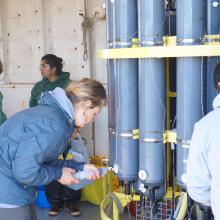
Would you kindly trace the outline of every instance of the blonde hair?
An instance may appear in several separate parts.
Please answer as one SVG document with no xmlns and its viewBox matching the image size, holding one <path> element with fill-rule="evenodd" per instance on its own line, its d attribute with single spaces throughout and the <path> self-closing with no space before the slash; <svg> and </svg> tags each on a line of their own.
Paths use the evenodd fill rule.
<svg viewBox="0 0 220 220">
<path fill-rule="evenodd" d="M 97 107 L 102 105 L 103 103 L 106 104 L 107 98 L 105 90 L 103 85 L 99 82 L 95 80 L 87 78 L 84 78 L 78 81 L 71 81 L 66 88 L 66 93 L 68 97 L 73 104 L 75 104 L 81 101 L 86 101 L 88 100 L 92 103 L 90 107 L 91 108 Z"/>
</svg>

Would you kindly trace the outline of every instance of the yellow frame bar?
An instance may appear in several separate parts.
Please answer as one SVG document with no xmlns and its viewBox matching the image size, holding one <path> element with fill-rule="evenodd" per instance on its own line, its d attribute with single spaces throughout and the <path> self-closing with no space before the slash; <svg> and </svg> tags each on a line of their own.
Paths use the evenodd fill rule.
<svg viewBox="0 0 220 220">
<path fill-rule="evenodd" d="M 114 201 L 113 203 L 113 219 L 109 218 L 105 212 L 106 207 L 109 205 L 110 201 L 109 197 L 106 197 L 102 202 L 100 206 L 101 219 L 104 220 L 119 220 L 119 211 L 117 206 Z M 135 195 L 131 196 L 132 195 L 126 195 L 123 193 L 118 192 L 114 192 L 115 196 L 116 195 L 120 202 L 122 206 L 123 207 L 124 207 L 131 201 L 140 201 L 140 197 L 139 195 Z M 170 188 L 168 188 L 167 193 L 164 198 L 172 198 L 172 189 Z M 180 196 L 180 192 L 175 192 L 175 197 Z"/>
<path fill-rule="evenodd" d="M 220 56 L 220 45 L 194 45 L 192 46 L 162 46 L 148 47 L 130 48 L 108 49 L 102 49 L 98 51 L 98 58 L 105 59 L 121 59 L 126 58 L 124 59 L 143 58 L 154 58 L 175 57 L 191 57 L 212 56 Z"/>
</svg>

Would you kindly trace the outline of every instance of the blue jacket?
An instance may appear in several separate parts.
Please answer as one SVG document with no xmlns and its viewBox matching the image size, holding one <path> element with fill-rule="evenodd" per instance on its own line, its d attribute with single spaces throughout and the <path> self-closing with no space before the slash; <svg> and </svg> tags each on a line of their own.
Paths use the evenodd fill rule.
<svg viewBox="0 0 220 220">
<path fill-rule="evenodd" d="M 43 96 L 41 105 L 19 112 L 7 120 L 4 124 L 0 126 L 0 203 L 4 203 L 21 206 L 29 204 L 34 202 L 36 193 L 35 190 L 36 186 L 47 184 L 60 178 L 62 174 L 62 169 L 64 166 L 79 170 L 83 170 L 83 164 L 72 161 L 68 161 L 56 160 L 65 149 L 74 129 L 74 121 L 51 93 L 47 92 Z"/>
</svg>

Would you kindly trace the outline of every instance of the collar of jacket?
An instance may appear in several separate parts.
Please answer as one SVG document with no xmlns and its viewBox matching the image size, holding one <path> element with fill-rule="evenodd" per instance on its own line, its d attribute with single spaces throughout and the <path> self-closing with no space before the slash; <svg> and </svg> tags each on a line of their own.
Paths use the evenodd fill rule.
<svg viewBox="0 0 220 220">
<path fill-rule="evenodd" d="M 44 92 L 41 98 L 40 104 L 46 106 L 51 106 L 57 109 L 62 112 L 62 113 L 67 120 L 71 129 L 70 133 L 71 132 L 75 131 L 74 130 L 74 121 L 64 109 L 58 102 L 49 92 L 45 92 L 45 94 Z"/>
</svg>

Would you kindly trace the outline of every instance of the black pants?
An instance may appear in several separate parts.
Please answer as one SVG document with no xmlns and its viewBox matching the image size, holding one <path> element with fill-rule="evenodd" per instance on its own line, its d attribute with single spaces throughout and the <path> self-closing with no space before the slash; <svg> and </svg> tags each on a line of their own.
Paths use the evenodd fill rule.
<svg viewBox="0 0 220 220">
<path fill-rule="evenodd" d="M 81 194 L 81 190 L 74 190 L 67 187 L 63 185 L 56 181 L 54 181 L 45 187 L 45 192 L 48 200 L 52 206 L 57 205 L 61 208 L 65 205 L 69 204 L 76 205 L 80 200 Z"/>
<path fill-rule="evenodd" d="M 211 208 L 211 207 L 203 205 L 204 204 L 199 203 L 194 201 L 191 209 L 191 218 L 189 219 L 194 220 L 214 220 L 213 214 Z"/>
</svg>

